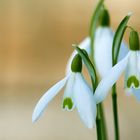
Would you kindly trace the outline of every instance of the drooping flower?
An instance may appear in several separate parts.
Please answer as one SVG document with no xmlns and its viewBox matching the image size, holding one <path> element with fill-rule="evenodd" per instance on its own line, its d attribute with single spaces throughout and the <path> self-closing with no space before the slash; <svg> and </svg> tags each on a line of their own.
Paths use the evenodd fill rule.
<svg viewBox="0 0 140 140">
<path fill-rule="evenodd" d="M 92 90 L 86 81 L 81 73 L 82 67 L 82 61 L 81 57 L 77 54 L 74 58 L 72 62 L 71 67 L 72 71 L 63 79 L 57 83 L 46 92 L 39 101 L 36 106 L 33 113 L 32 117 L 32 121 L 35 122 L 42 114 L 46 108 L 49 102 L 58 94 L 61 89 L 65 86 L 63 101 L 63 109 L 70 111 L 72 110 L 76 107 L 81 119 L 85 125 L 89 128 L 93 128 L 94 125 L 95 127 L 96 111 L 96 104 L 94 99 L 93 96 Z"/>
<path fill-rule="evenodd" d="M 109 14 L 107 10 L 105 8 L 102 12 L 99 22 L 99 25 L 96 30 L 95 34 L 93 50 L 93 54 L 91 54 L 91 42 L 90 37 L 88 37 L 82 41 L 79 45 L 79 46 L 81 49 L 85 49 L 87 51 L 88 55 L 93 55 L 95 66 L 98 72 L 100 77 L 103 78 L 109 71 L 112 67 L 112 46 L 114 35 L 114 33 L 110 27 L 110 23 Z M 127 43 L 122 42 L 120 49 L 120 52 L 118 57 L 118 61 L 122 60 L 127 54 L 129 50 L 126 44 Z M 66 69 L 66 74 L 70 73 L 71 71 L 71 65 L 70 65 L 76 53 L 76 51 L 74 51 L 69 59 Z"/>
<path fill-rule="evenodd" d="M 108 9 L 103 9 L 100 18 L 99 23 L 99 27 L 97 27 L 95 34 L 94 49 L 93 54 L 94 58 L 94 62 L 100 77 L 103 78 L 109 71 L 112 67 L 112 49 L 113 43 L 114 33 L 110 27 L 110 19 L 109 14 L 107 10 Z M 120 48 L 121 49 L 119 54 L 118 61 L 122 60 L 126 55 L 127 54 L 129 49 L 128 48 L 127 46 L 123 41 Z"/>
<path fill-rule="evenodd" d="M 114 33 L 111 28 L 107 27 L 98 27 L 96 31 L 95 39 L 94 52 L 94 59 L 95 65 L 100 76 L 102 78 L 107 74 L 112 67 L 112 45 L 113 41 Z M 122 42 L 121 47 L 120 54 L 119 52 L 119 57 L 118 61 L 122 60 L 122 58 L 124 58 L 128 52 L 128 48 L 124 42 Z"/>
<path fill-rule="evenodd" d="M 124 71 L 125 71 L 125 91 L 130 93 L 134 95 L 136 98 L 136 99 L 140 101 L 140 56 L 139 43 L 139 39 L 138 34 L 136 31 L 132 31 L 130 34 L 130 48 L 129 52 L 124 59 L 123 59 L 119 62 L 113 67 L 112 67 L 106 75 L 101 81 L 98 86 L 95 92 L 94 97 L 95 98 L 97 103 L 99 103 L 103 101 L 105 99 L 109 92 L 109 90 L 116 82 Z"/>
</svg>

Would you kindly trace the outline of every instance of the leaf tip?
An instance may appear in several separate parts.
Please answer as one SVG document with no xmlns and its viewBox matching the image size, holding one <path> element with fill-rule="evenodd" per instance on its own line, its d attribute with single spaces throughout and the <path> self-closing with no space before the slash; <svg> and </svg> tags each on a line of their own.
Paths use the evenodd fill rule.
<svg viewBox="0 0 140 140">
<path fill-rule="evenodd" d="M 127 15 L 130 16 L 134 14 L 130 11 Z"/>
<path fill-rule="evenodd" d="M 78 46 L 76 44 L 72 44 L 72 47 L 76 48 Z"/>
</svg>

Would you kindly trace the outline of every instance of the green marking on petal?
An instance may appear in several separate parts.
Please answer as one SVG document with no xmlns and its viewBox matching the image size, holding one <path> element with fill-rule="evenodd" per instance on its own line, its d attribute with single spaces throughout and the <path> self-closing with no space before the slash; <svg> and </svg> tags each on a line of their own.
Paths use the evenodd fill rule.
<svg viewBox="0 0 140 140">
<path fill-rule="evenodd" d="M 72 99 L 67 97 L 67 98 L 64 99 L 63 104 L 63 105 L 64 110 L 67 106 L 69 110 L 71 110 L 73 106 L 73 104 Z"/>
<path fill-rule="evenodd" d="M 138 86 L 139 88 L 139 82 L 137 78 L 135 77 L 137 76 L 132 76 L 128 78 L 127 83 L 127 87 L 130 88 L 132 84 L 137 88 Z"/>
</svg>

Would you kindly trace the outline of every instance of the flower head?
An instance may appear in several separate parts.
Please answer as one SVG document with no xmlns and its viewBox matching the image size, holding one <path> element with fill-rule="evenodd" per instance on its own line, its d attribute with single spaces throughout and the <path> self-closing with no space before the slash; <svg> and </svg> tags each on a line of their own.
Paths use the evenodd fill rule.
<svg viewBox="0 0 140 140">
<path fill-rule="evenodd" d="M 85 125 L 89 128 L 91 128 L 95 125 L 96 113 L 96 104 L 94 99 L 93 96 L 92 90 L 86 81 L 81 73 L 82 67 L 82 62 L 81 57 L 77 54 L 74 58 L 71 65 L 71 73 L 70 73 L 63 79 L 57 83 L 46 92 L 39 101 L 36 106 L 33 113 L 32 120 L 34 122 L 39 118 L 47 106 L 50 101 L 56 96 L 61 89 L 65 86 L 65 89 L 63 99 L 63 109 L 70 111 L 74 109 L 76 107 L 81 119 Z"/>
<path fill-rule="evenodd" d="M 79 45 L 79 48 L 84 49 L 87 51 L 88 55 L 93 55 L 94 60 L 95 66 L 100 77 L 103 78 L 109 71 L 112 67 L 112 49 L 113 43 L 114 33 L 111 28 L 110 25 L 110 19 L 109 14 L 107 10 L 103 8 L 103 9 L 100 16 L 99 21 L 99 26 L 97 27 L 95 31 L 94 42 L 93 46 L 91 46 L 91 39 L 92 38 L 88 37 L 82 41 Z M 120 52 L 118 58 L 118 62 L 124 58 L 127 54 L 129 50 L 125 42 L 124 41 L 121 43 Z M 69 59 L 66 69 L 66 74 L 69 74 L 71 71 L 71 64 L 72 60 L 76 54 L 76 51 L 74 51 Z M 93 47 L 93 54 L 90 53 L 92 53 L 91 50 L 92 50 L 91 47 Z"/>
<path fill-rule="evenodd" d="M 137 32 L 131 31 L 136 35 L 130 34 L 130 48 L 129 52 L 126 56 L 125 58 L 124 58 L 113 67 L 112 67 L 106 75 L 101 81 L 98 86 L 95 92 L 94 98 L 96 99 L 97 103 L 102 102 L 108 94 L 110 92 L 108 92 L 109 90 L 119 78 L 124 71 L 125 71 L 125 88 L 126 92 L 133 94 L 138 99 L 136 100 L 140 100 L 140 55 L 139 44 L 139 40 Z"/>
<path fill-rule="evenodd" d="M 64 109 L 69 111 L 73 109 L 76 107 L 81 119 L 88 128 L 92 128 L 95 124 L 96 114 L 96 105 L 95 101 L 93 97 L 92 89 L 91 89 L 81 73 L 71 73 L 71 75 L 68 80 L 66 84 L 66 86 L 63 99 L 63 107 Z"/>
<path fill-rule="evenodd" d="M 109 71 L 112 67 L 112 49 L 113 43 L 114 33 L 110 27 L 110 21 L 109 14 L 106 8 L 102 10 L 101 19 L 99 23 L 99 27 L 97 27 L 95 34 L 94 46 L 94 50 L 92 55 L 94 56 L 94 62 L 100 77 L 103 78 Z M 118 56 L 118 61 L 122 60 L 125 57 L 129 50 L 127 46 L 123 41 L 120 48 L 119 58 Z"/>
</svg>

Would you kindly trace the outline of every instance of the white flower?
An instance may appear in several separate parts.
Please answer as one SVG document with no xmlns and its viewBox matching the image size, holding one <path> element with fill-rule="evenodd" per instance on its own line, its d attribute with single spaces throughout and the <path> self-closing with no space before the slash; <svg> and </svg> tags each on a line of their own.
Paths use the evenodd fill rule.
<svg viewBox="0 0 140 140">
<path fill-rule="evenodd" d="M 113 67 L 111 69 L 101 81 L 98 86 L 95 92 L 94 97 L 96 99 L 96 103 L 102 102 L 108 94 L 109 93 L 109 89 L 114 85 L 124 71 L 125 71 L 125 90 L 131 92 L 132 95 L 133 93 L 135 97 L 140 101 L 140 51 L 138 51 L 130 50 L 126 57 L 119 62 Z"/>
<path fill-rule="evenodd" d="M 96 29 L 95 36 L 93 52 L 94 59 L 95 65 L 100 76 L 102 79 L 105 76 L 112 67 L 112 45 L 113 41 L 114 33 L 110 27 L 106 26 L 101 26 Z M 79 46 L 81 49 L 85 49 L 87 51 L 88 55 L 92 55 L 91 54 L 90 37 L 86 37 L 79 45 Z M 122 60 L 122 58 L 124 58 L 128 52 L 129 50 L 127 46 L 123 41 L 120 48 L 120 52 L 118 57 L 118 61 Z M 74 51 L 70 57 L 68 62 L 67 65 L 66 70 L 66 74 L 69 74 L 71 71 L 71 64 L 72 60 L 76 54 L 78 52 Z"/>
<path fill-rule="evenodd" d="M 91 89 L 81 73 L 79 72 L 72 72 L 63 79 L 57 83 L 46 92 L 39 101 L 36 106 L 33 113 L 32 117 L 32 121 L 34 122 L 39 118 L 46 108 L 48 104 L 58 93 L 66 84 L 65 92 L 64 90 L 63 104 L 63 108 L 66 110 L 70 111 L 76 107 L 81 119 L 85 125 L 89 128 L 93 128 L 94 125 L 95 127 L 96 111 L 96 105 L 95 101 L 93 97 L 92 89 Z"/>
<path fill-rule="evenodd" d="M 101 77 L 102 78 L 107 74 L 112 67 L 112 46 L 114 35 L 114 33 L 110 27 L 107 26 L 103 27 L 101 26 L 97 28 L 95 34 L 94 49 L 93 53 L 95 65 L 99 74 Z M 120 48 L 120 52 L 118 57 L 118 61 L 123 60 L 121 59 L 125 57 L 129 50 L 125 43 L 123 41 Z"/>
</svg>

